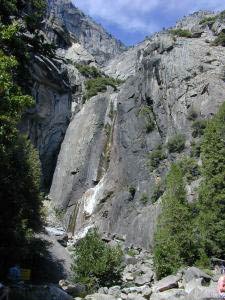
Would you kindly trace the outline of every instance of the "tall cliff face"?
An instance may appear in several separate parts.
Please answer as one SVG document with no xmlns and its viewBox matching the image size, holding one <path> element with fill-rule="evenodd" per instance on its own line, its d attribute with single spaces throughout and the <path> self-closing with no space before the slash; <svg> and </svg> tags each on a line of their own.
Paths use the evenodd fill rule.
<svg viewBox="0 0 225 300">
<path fill-rule="evenodd" d="M 186 18 L 177 24 L 177 28 L 189 28 L 192 33 L 192 38 L 186 38 L 172 35 L 168 30 L 156 35 L 112 60 L 104 69 L 108 74 L 117 76 L 127 80 L 116 92 L 109 88 L 106 93 L 97 95 L 89 100 L 73 118 L 68 128 L 60 151 L 51 189 L 50 196 L 55 206 L 64 213 L 64 224 L 68 230 L 74 234 L 75 239 L 84 235 L 90 227 L 97 226 L 101 231 L 111 235 L 117 234 L 125 240 L 128 245 L 134 244 L 146 248 L 151 248 L 157 215 L 160 211 L 160 198 L 156 203 L 152 203 L 151 199 L 155 186 L 162 181 L 172 162 L 190 152 L 191 144 L 199 140 L 193 136 L 193 121 L 190 117 L 194 111 L 197 120 L 209 118 L 216 112 L 225 99 L 225 48 L 221 46 L 212 46 L 211 42 L 223 28 L 221 21 L 216 21 L 213 27 L 206 24 L 199 25 L 200 21 L 209 14 L 201 12 Z M 167 153 L 167 158 L 162 160 L 156 170 L 150 171 L 148 165 L 148 154 L 157 149 L 159 145 L 166 145 L 167 141 L 178 133 L 185 135 L 185 150 L 181 153 Z M 199 182 L 193 182 L 187 188 L 190 199 L 194 198 L 194 188 Z M 149 122 L 154 124 L 149 130 Z"/>
<path fill-rule="evenodd" d="M 49 10 L 49 14 L 48 23 L 62 22 L 63 25 L 67 30 L 73 37 L 75 41 L 79 42 L 89 53 L 95 57 L 96 61 L 100 64 L 105 64 L 109 60 L 113 58 L 117 55 L 124 51 L 126 48 L 121 42 L 105 31 L 103 27 L 95 22 L 89 17 L 87 16 L 72 4 L 72 2 L 67 0 L 48 0 Z"/>
</svg>

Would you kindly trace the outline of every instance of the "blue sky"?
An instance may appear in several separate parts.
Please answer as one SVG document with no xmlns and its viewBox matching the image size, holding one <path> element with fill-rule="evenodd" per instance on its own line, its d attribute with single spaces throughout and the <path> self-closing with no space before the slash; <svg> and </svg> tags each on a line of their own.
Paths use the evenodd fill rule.
<svg viewBox="0 0 225 300">
<path fill-rule="evenodd" d="M 148 35 L 160 30 L 164 27 L 169 27 L 175 24 L 178 19 L 185 15 L 201 9 L 208 10 L 212 10 L 216 11 L 225 9 L 225 0 L 72 0 L 74 4 L 99 23 L 111 33 L 127 45 L 133 45 L 143 40 Z"/>
</svg>

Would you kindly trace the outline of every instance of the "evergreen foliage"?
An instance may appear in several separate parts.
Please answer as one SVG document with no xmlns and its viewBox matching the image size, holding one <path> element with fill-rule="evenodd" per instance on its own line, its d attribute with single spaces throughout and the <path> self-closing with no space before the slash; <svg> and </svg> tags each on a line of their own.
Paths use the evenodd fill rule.
<svg viewBox="0 0 225 300">
<path fill-rule="evenodd" d="M 162 196 L 165 191 L 165 185 L 164 181 L 161 181 L 155 185 L 153 189 L 153 193 L 151 199 L 152 203 L 154 203 Z"/>
<path fill-rule="evenodd" d="M 206 17 L 202 19 L 199 23 L 201 25 L 205 25 L 212 26 L 214 24 L 218 17 L 217 16 L 214 16 L 210 17 Z"/>
<path fill-rule="evenodd" d="M 186 193 L 183 175 L 183 171 L 179 165 L 173 164 L 166 180 L 166 193 L 162 200 L 162 212 L 159 218 L 155 236 L 154 253 L 154 260 L 155 268 L 158 278 L 168 275 L 177 271 L 181 267 L 185 265 L 193 265 L 195 254 L 192 250 L 197 248 L 193 245 L 194 241 L 192 234 L 192 224 L 191 226 L 192 213 L 191 209 L 186 200 Z"/>
<path fill-rule="evenodd" d="M 170 30 L 170 32 L 171 34 L 176 36 L 190 38 L 192 37 L 192 33 L 188 30 L 182 29 L 174 29 Z"/>
<path fill-rule="evenodd" d="M 196 220 L 196 228 L 198 228 L 198 232 L 199 246 L 201 250 L 200 261 L 205 261 L 204 257 L 209 258 L 213 256 L 220 258 L 225 258 L 224 250 L 225 246 L 225 235 L 224 231 L 225 225 L 224 215 L 225 211 L 225 102 L 216 116 L 212 120 L 208 122 L 203 138 L 201 148 L 202 170 L 203 180 L 199 192 L 199 201 L 197 206 L 199 214 Z"/>
<path fill-rule="evenodd" d="M 158 167 L 160 165 L 161 161 L 165 159 L 166 157 L 165 151 L 163 150 L 161 146 L 158 147 L 154 150 L 149 153 L 148 158 L 148 165 L 150 169 L 150 171 L 152 171 Z"/>
<path fill-rule="evenodd" d="M 101 77 L 102 74 L 101 73 L 96 67 L 87 65 L 77 64 L 75 65 L 76 67 L 82 75 L 88 78 L 94 78 Z"/>
<path fill-rule="evenodd" d="M 224 32 L 220 32 L 220 33 L 216 38 L 213 43 L 214 46 L 218 46 L 220 45 L 224 47 L 225 47 L 225 34 Z"/>
<path fill-rule="evenodd" d="M 202 120 L 198 119 L 199 120 L 195 120 L 192 125 L 192 135 L 194 138 L 199 137 L 201 137 L 204 133 L 204 131 L 206 127 L 206 122 L 207 124 L 206 120 Z"/>
<path fill-rule="evenodd" d="M 157 229 L 155 236 L 154 257 L 156 271 L 158 278 L 176 272 L 181 266 L 196 265 L 206 268 L 210 267 L 210 258 L 213 257 L 224 259 L 225 237 L 224 229 L 225 227 L 224 215 L 225 211 L 225 111 L 225 102 L 219 111 L 211 120 L 207 122 L 203 137 L 200 146 L 200 153 L 202 161 L 201 175 L 203 179 L 198 192 L 199 196 L 197 203 L 192 204 L 188 204 L 186 200 L 185 182 L 189 182 L 195 179 L 200 175 L 199 168 L 196 161 L 192 158 L 185 158 L 176 164 L 172 166 L 170 171 L 167 177 L 166 190 L 162 205 L 162 212 L 159 218 Z"/>
<path fill-rule="evenodd" d="M 122 83 L 122 81 L 118 79 L 116 79 L 109 77 L 95 77 L 97 78 L 90 79 L 85 82 L 86 91 L 85 98 L 85 99 L 89 99 L 94 96 L 101 92 L 106 92 L 107 90 L 107 86 L 110 86 L 114 88 L 114 90 L 117 90 L 117 86 Z"/>
<path fill-rule="evenodd" d="M 72 268 L 73 274 L 73 278 L 74 282 L 78 282 L 87 285 L 90 292 L 100 287 L 105 286 L 111 286 L 115 285 L 119 283 L 121 279 L 122 250 L 119 246 L 111 247 L 101 240 L 100 236 L 95 228 L 94 230 L 88 232 L 85 238 L 80 241 L 74 248 L 73 256 L 74 262 Z"/>
<path fill-rule="evenodd" d="M 170 153 L 176 152 L 180 152 L 179 153 L 183 151 L 185 147 L 185 136 L 179 133 L 170 138 L 167 144 L 167 147 Z"/>
<path fill-rule="evenodd" d="M 32 254 L 29 246 L 33 244 L 33 233 L 40 230 L 42 225 L 41 210 L 41 197 L 39 192 L 40 178 L 40 162 L 36 151 L 26 137 L 21 135 L 17 128 L 19 122 L 24 111 L 33 105 L 33 100 L 31 96 L 25 92 L 22 83 L 24 80 L 24 74 L 29 74 L 27 66 L 30 48 L 37 43 L 41 46 L 43 43 L 38 37 L 37 33 L 29 45 L 27 39 L 23 33 L 28 30 L 37 31 L 41 21 L 41 12 L 43 8 L 43 1 L 32 0 L 28 1 L 4 0 L 0 2 L 0 113 L 0 200 L 0 253 L 2 262 L 1 275 L 3 270 L 7 268 L 7 264 L 13 259 L 23 262 L 25 253 L 27 260 Z M 20 19 L 21 17 L 32 16 L 32 10 L 37 18 L 35 22 L 27 21 L 23 25 Z"/>
<path fill-rule="evenodd" d="M 152 107 L 150 107 L 146 105 L 145 105 L 143 106 L 142 106 L 139 112 L 139 116 L 143 117 L 145 121 L 146 133 L 149 133 L 153 131 L 155 127 L 154 116 L 153 117 L 153 112 L 151 108 Z"/>
</svg>

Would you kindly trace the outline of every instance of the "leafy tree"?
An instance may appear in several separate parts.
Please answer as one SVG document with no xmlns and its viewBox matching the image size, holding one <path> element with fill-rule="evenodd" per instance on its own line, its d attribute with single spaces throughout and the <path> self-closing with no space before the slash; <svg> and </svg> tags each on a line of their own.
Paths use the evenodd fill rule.
<svg viewBox="0 0 225 300">
<path fill-rule="evenodd" d="M 7 268 L 7 263 L 13 259 L 22 260 L 26 249 L 27 259 L 31 253 L 28 246 L 31 245 L 34 231 L 40 230 L 42 222 L 41 215 L 41 197 L 39 192 L 40 178 L 40 164 L 37 152 L 26 137 L 21 135 L 17 128 L 18 123 L 25 110 L 33 105 L 33 98 L 25 92 L 21 84 L 23 78 L 22 74 L 27 73 L 27 68 L 30 46 L 22 32 L 29 29 L 20 24 L 19 19 L 23 14 L 30 4 L 39 1 L 11 1 L 3 0 L 0 4 L 0 93 L 0 200 L 0 253 L 3 265 L 0 271 L 1 275 L 4 268 Z"/>
<path fill-rule="evenodd" d="M 192 219 L 192 210 L 186 200 L 186 193 L 182 168 L 177 164 L 173 164 L 166 180 L 166 193 L 162 200 L 162 212 L 159 218 L 155 236 L 154 251 L 154 262 L 157 275 L 159 278 L 175 272 L 182 266 L 193 263 L 195 256 L 193 244 L 191 219 Z"/>
<path fill-rule="evenodd" d="M 225 259 L 224 249 L 225 247 L 225 231 L 224 233 L 225 223 L 224 217 L 225 209 L 225 103 L 224 103 L 218 113 L 213 119 L 209 121 L 206 127 L 201 146 L 202 171 L 203 179 L 199 192 L 199 200 L 197 208 L 198 208 L 199 214 L 196 220 L 197 236 L 201 250 L 200 261 L 207 261 L 207 258 L 214 256 Z"/>
<path fill-rule="evenodd" d="M 120 270 L 122 259 L 122 252 L 119 246 L 115 247 L 111 247 L 102 241 L 96 229 L 88 232 L 85 238 L 80 241 L 75 247 L 73 255 L 74 263 L 72 267 L 74 281 L 86 284 L 89 290 L 93 290 L 101 286 L 111 286 L 117 284 L 121 278 L 121 274 Z"/>
</svg>

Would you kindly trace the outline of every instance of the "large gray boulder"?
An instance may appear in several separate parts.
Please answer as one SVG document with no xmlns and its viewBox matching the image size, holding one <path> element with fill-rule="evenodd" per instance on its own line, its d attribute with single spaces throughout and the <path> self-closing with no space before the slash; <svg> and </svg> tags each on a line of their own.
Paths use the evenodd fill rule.
<svg viewBox="0 0 225 300">
<path fill-rule="evenodd" d="M 178 283 L 181 279 L 181 275 L 171 275 L 169 276 L 168 276 L 155 283 L 152 287 L 152 290 L 155 292 L 161 292 L 175 288 L 179 287 L 178 286 Z"/>
<path fill-rule="evenodd" d="M 58 286 L 50 285 L 39 286 L 35 285 L 24 285 L 26 286 L 22 286 L 12 287 L 10 290 L 10 299 L 31 300 L 60 300 L 73 300 L 73 297 L 69 295 L 65 292 L 57 287 Z"/>
<path fill-rule="evenodd" d="M 203 287 L 197 287 L 184 299 L 187 300 L 209 300 L 220 299 L 220 297 L 216 289 L 217 288 Z"/>
<path fill-rule="evenodd" d="M 87 300 L 116 300 L 116 297 L 109 295 L 94 293 L 96 294 L 89 295 L 84 298 Z"/>
<path fill-rule="evenodd" d="M 166 291 L 159 293 L 154 293 L 151 295 L 150 300 L 173 300 L 178 299 L 183 300 L 187 299 L 185 298 L 186 294 L 185 291 L 181 289 L 174 289 Z"/>
<path fill-rule="evenodd" d="M 211 276 L 210 276 L 201 270 L 195 267 L 190 267 L 184 271 L 183 278 L 184 283 L 188 283 L 193 280 L 195 279 L 199 279 L 200 278 L 204 279 L 204 281 L 209 282 L 211 280 Z"/>
</svg>

